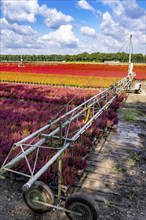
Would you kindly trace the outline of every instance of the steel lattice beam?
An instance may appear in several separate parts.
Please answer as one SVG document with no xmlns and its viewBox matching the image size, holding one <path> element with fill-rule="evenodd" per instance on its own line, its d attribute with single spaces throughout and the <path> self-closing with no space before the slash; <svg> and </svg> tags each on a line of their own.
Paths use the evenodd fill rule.
<svg viewBox="0 0 146 220">
<path fill-rule="evenodd" d="M 130 73 L 129 75 L 115 84 L 111 86 L 105 90 L 99 93 L 94 96 L 55 120 L 49 121 L 48 124 L 35 132 L 22 140 L 14 144 L 9 154 L 4 162 L 2 166 L 1 171 L 2 172 L 8 171 L 20 174 L 25 176 L 29 176 L 30 180 L 23 186 L 23 191 L 28 190 L 35 181 L 53 164 L 70 145 L 74 142 L 91 126 L 92 122 L 96 120 L 111 104 L 116 98 L 120 94 L 125 90 L 129 88 L 132 81 L 135 75 Z M 34 172 L 36 163 L 39 159 L 38 156 L 38 152 L 40 148 L 47 147 L 46 143 L 50 142 L 52 144 L 51 149 L 56 149 L 57 151 L 55 155 L 35 174 Z M 14 170 L 15 166 L 23 159 L 26 161 L 30 171 L 30 175 L 26 175 L 25 173 L 18 172 Z M 29 163 L 27 157 L 36 150 L 36 158 L 33 169 Z M 80 123 L 84 115 L 88 110 L 88 108 L 92 110 L 86 123 Z M 9 161 L 9 155 L 18 148 L 22 149 L 13 159 Z M 72 128 L 72 123 L 76 123 L 80 125 L 77 130 L 73 131 Z M 113 94 L 112 98 L 108 100 L 108 96 L 112 93 Z M 55 125 L 55 129 L 51 128 Z M 39 139 L 39 141 L 36 140 Z M 58 147 L 55 146 L 58 145 Z"/>
</svg>

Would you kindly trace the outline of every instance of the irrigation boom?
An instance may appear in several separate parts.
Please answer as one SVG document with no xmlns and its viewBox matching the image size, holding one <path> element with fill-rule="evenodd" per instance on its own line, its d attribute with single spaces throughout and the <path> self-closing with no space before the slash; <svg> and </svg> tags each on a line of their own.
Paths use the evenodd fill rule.
<svg viewBox="0 0 146 220">
<path fill-rule="evenodd" d="M 5 172 L 8 171 L 19 174 L 29 177 L 29 181 L 23 185 L 23 190 L 25 191 L 29 189 L 37 179 L 39 179 L 42 174 L 61 156 L 63 152 L 73 144 L 92 124 L 111 104 L 117 97 L 119 95 L 125 90 L 129 89 L 131 83 L 135 75 L 131 72 L 128 76 L 101 92 L 90 98 L 81 104 L 74 108 L 69 111 L 57 119 L 48 122 L 48 124 L 22 140 L 14 144 L 11 150 L 3 164 L 1 168 L 1 172 Z M 53 149 L 57 151 L 54 156 L 35 174 L 35 168 L 37 163 L 39 159 L 38 155 L 41 148 Z M 24 159 L 29 167 L 30 175 L 15 170 L 16 165 Z M 32 152 L 35 152 L 35 160 L 33 166 L 30 163 L 28 157 Z M 14 151 L 18 151 L 19 149 L 19 153 L 15 155 L 13 159 L 9 159 L 11 155 L 13 155 Z M 72 123 L 78 125 L 76 129 L 73 129 Z M 83 118 L 86 117 L 86 123 L 83 123 Z M 112 94 L 112 98 L 109 99 L 109 95 Z M 86 113 L 90 110 L 90 114 Z"/>
</svg>

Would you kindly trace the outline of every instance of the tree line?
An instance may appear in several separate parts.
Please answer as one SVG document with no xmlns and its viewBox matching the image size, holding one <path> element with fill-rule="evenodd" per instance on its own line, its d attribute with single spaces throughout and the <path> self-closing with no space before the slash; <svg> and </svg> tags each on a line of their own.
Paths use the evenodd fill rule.
<svg viewBox="0 0 146 220">
<path fill-rule="evenodd" d="M 0 55 L 0 62 L 20 62 L 22 58 L 23 62 L 32 62 L 36 61 L 49 62 L 102 62 L 111 61 L 128 62 L 128 60 L 129 54 L 123 52 L 113 53 L 102 53 L 98 52 L 89 54 L 90 53 L 85 52 L 84 53 L 73 55 L 68 55 L 70 54 L 64 55 L 59 55 L 55 54 L 49 55 L 21 55 L 23 56 L 19 55 Z M 132 54 L 132 62 L 139 63 L 146 63 L 146 55 L 140 54 L 140 53 L 138 54 Z"/>
</svg>

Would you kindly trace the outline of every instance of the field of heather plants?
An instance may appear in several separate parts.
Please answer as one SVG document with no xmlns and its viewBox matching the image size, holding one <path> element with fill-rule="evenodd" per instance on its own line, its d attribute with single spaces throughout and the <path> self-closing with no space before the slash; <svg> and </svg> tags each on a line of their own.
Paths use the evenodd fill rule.
<svg viewBox="0 0 146 220">
<path fill-rule="evenodd" d="M 83 100 L 92 96 L 98 92 L 98 90 L 86 89 L 65 88 L 48 86 L 26 85 L 18 84 L 0 83 L 0 116 L 1 120 L 0 147 L 0 166 L 3 162 L 13 144 L 35 131 L 46 124 L 48 120 L 53 118 L 57 113 L 57 117 L 65 113 L 67 104 L 68 104 L 68 109 L 71 109 L 77 105 L 83 102 Z M 103 130 L 108 128 L 114 124 L 117 124 L 118 121 L 116 112 L 125 96 L 122 94 L 113 102 L 110 108 L 105 112 L 92 124 L 91 128 L 86 131 L 85 135 L 81 137 L 78 141 L 74 143 L 74 155 L 72 158 L 72 150 L 70 149 L 65 152 L 63 156 L 63 184 L 68 185 L 73 184 L 77 179 L 77 175 L 78 171 L 84 169 L 87 163 L 86 158 L 87 153 L 92 149 L 92 142 L 94 138 L 99 136 Z M 36 172 L 47 162 L 52 156 L 55 153 L 52 149 L 48 154 L 48 149 L 42 149 L 39 156 L 40 158 L 39 162 L 36 167 Z M 43 174 L 42 179 L 51 181 L 51 183 L 57 183 L 57 162 L 52 167 Z M 29 172 L 27 167 L 22 161 L 16 169 L 26 173 Z M 30 162 L 34 160 L 34 154 L 32 153 L 29 158 Z M 72 125 L 77 129 L 77 124 Z M 111 93 L 109 99 L 112 95 Z M 82 121 L 79 123 L 83 123 Z"/>
<path fill-rule="evenodd" d="M 15 143 L 42 127 L 51 119 L 56 115 L 56 117 L 63 115 L 66 111 L 71 109 L 80 104 L 85 100 L 98 93 L 100 90 L 88 88 L 90 89 L 56 87 L 50 86 L 32 85 L 33 83 L 37 84 L 70 85 L 81 87 L 107 87 L 114 83 L 119 79 L 127 75 L 127 65 L 112 66 L 101 64 L 62 64 L 52 63 L 48 64 L 26 63 L 20 68 L 17 63 L 1 63 L 0 65 L 2 81 L 18 82 L 16 83 L 1 82 L 0 87 L 0 116 L 1 120 L 0 147 L 0 152 L 2 156 L 0 159 L 0 166 L 2 164 L 9 151 L 13 145 Z M 87 162 L 85 158 L 92 145 L 92 140 L 96 137 L 97 139 L 101 132 L 110 127 L 118 122 L 117 116 L 116 112 L 125 96 L 123 94 L 112 103 L 110 108 L 99 117 L 85 133 L 85 135 L 76 142 L 74 144 L 75 153 L 73 159 L 71 149 L 67 150 L 63 157 L 63 184 L 67 185 L 75 183 L 78 171 L 84 169 Z M 45 172 L 41 179 L 45 180 L 49 179 L 52 183 L 57 183 L 57 162 L 52 168 Z M 36 168 L 36 172 L 51 158 L 55 151 L 50 150 L 49 156 L 45 149 L 43 149 L 40 156 L 41 159 Z M 137 78 L 144 79 L 145 76 L 143 66 L 142 66 L 136 70 L 138 70 Z M 16 169 L 23 171 L 27 173 L 28 171 L 22 161 Z M 29 161 L 34 160 L 33 152 L 30 156 Z M 77 124 L 74 124 L 73 130 L 79 129 Z M 19 84 L 19 82 L 31 83 L 31 85 L 23 84 Z M 111 98 L 113 94 L 109 94 L 109 98 Z M 105 103 L 100 103 L 102 107 Z M 81 119 L 79 124 L 83 123 Z"/>
<path fill-rule="evenodd" d="M 22 82 L 39 84 L 58 85 L 70 86 L 89 87 L 108 87 L 115 82 L 121 78 L 126 77 L 128 69 L 128 65 L 119 65 L 97 64 L 86 64 L 74 63 L 70 64 L 54 63 L 45 64 L 41 63 L 42 64 L 36 63 L 24 63 L 23 67 L 19 67 L 17 63 L 1 63 L 0 66 L 1 76 L 1 80 L 5 81 L 14 82 Z M 136 79 L 141 80 L 145 80 L 146 78 L 145 65 L 134 65 L 134 72 L 136 72 Z"/>
</svg>

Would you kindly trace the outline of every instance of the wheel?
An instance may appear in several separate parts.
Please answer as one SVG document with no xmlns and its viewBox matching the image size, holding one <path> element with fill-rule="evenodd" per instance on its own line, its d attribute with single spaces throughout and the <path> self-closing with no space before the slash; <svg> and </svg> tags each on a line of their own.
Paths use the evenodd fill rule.
<svg viewBox="0 0 146 220">
<path fill-rule="evenodd" d="M 51 208 L 43 204 L 36 203 L 36 202 L 32 200 L 35 200 L 50 204 L 54 204 L 54 196 L 52 190 L 44 183 L 40 181 L 36 181 L 35 183 L 28 191 L 24 192 L 23 197 L 25 202 L 28 207 L 34 211 L 39 213 L 43 213 L 48 212 Z"/>
<path fill-rule="evenodd" d="M 72 195 L 66 200 L 65 207 L 65 208 L 71 210 L 69 211 L 73 211 L 78 212 L 82 214 L 82 216 L 77 215 L 73 213 L 67 212 L 66 213 L 66 214 L 70 220 L 97 220 L 99 215 L 99 209 L 97 204 L 93 198 L 88 195 L 84 193 L 77 193 Z"/>
</svg>

